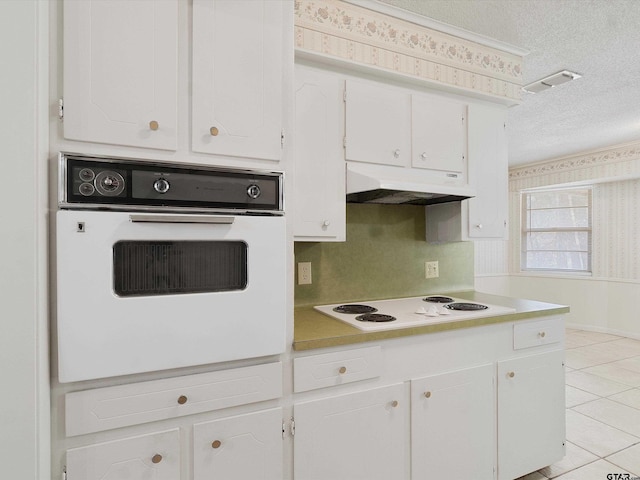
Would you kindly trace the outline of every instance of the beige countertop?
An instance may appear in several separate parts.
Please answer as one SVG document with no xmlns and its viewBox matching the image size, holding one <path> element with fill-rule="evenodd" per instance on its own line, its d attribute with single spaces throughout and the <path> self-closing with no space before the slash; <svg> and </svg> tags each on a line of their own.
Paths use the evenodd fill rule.
<svg viewBox="0 0 640 480">
<path fill-rule="evenodd" d="M 294 336 L 293 349 L 299 351 L 344 345 L 438 332 L 527 319 L 535 317 L 568 313 L 570 308 L 566 306 L 535 301 L 499 296 L 472 291 L 450 293 L 444 292 L 439 294 L 448 295 L 467 300 L 515 308 L 515 312 L 507 314 L 468 320 L 446 322 L 416 327 L 374 332 L 365 332 L 314 310 L 312 306 L 304 306 L 296 307 L 294 311 Z"/>
</svg>

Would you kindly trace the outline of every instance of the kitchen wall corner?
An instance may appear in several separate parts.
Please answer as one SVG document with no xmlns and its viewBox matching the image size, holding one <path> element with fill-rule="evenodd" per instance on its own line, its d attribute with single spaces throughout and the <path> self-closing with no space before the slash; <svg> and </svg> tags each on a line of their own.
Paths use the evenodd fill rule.
<svg viewBox="0 0 640 480">
<path fill-rule="evenodd" d="M 347 241 L 336 243 L 313 242 L 309 243 L 295 242 L 295 262 L 312 262 L 312 285 L 295 285 L 295 306 L 414 296 L 432 293 L 472 290 L 474 283 L 474 248 L 472 242 L 457 242 L 442 244 L 430 244 L 425 241 L 425 223 L 424 206 L 401 205 L 347 204 Z M 425 261 L 439 261 L 440 277 L 433 279 L 425 279 Z"/>
</svg>

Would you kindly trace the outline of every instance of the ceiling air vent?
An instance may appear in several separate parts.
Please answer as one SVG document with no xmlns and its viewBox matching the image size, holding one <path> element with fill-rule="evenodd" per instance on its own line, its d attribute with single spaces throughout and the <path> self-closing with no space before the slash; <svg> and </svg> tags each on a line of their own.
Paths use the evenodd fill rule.
<svg viewBox="0 0 640 480">
<path fill-rule="evenodd" d="M 562 71 L 522 87 L 522 90 L 533 94 L 541 92 L 562 84 L 581 77 L 582 75 L 566 70 Z"/>
</svg>

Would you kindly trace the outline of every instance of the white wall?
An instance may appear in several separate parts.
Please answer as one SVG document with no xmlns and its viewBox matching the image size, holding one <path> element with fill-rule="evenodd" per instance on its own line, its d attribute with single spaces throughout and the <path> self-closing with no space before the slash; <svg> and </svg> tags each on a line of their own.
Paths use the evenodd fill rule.
<svg viewBox="0 0 640 480">
<path fill-rule="evenodd" d="M 640 338 L 640 316 L 634 304 L 640 296 L 640 178 L 640 144 L 629 144 L 595 152 L 513 169 L 510 173 L 510 241 L 493 241 L 477 242 L 475 246 L 476 290 L 569 305 L 572 311 L 567 317 L 568 325 Z M 573 276 L 535 275 L 520 272 L 520 217 L 519 192 L 523 189 L 538 187 L 553 187 L 568 184 L 593 184 L 593 234 L 592 275 L 588 277 Z"/>
<path fill-rule="evenodd" d="M 2 384 L 0 408 L 0 477 L 39 480 L 50 478 L 49 468 L 48 335 L 46 324 L 47 317 L 46 256 L 46 207 L 47 105 L 46 99 L 47 61 L 47 20 L 48 2 L 35 0 L 2 0 L 0 4 L 0 55 L 2 70 L 0 77 L 0 104 L 2 108 L 0 119 L 1 173 L 0 203 L 1 207 L 0 268 L 0 377 Z"/>
<path fill-rule="evenodd" d="M 612 333 L 640 339 L 640 315 L 635 301 L 628 301 L 640 297 L 640 284 L 635 282 L 614 281 L 610 280 L 578 279 L 563 277 L 545 277 L 528 275 L 477 276 L 475 289 L 484 292 L 561 304 L 570 305 L 571 311 L 566 317 L 567 326 L 574 328 Z"/>
</svg>

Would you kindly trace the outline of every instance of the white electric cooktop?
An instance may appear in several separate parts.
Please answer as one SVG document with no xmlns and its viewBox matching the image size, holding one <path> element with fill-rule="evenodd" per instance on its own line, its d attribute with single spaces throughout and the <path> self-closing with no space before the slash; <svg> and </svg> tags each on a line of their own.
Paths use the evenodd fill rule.
<svg viewBox="0 0 640 480">
<path fill-rule="evenodd" d="M 446 296 L 434 295 L 375 301 L 369 301 L 317 306 L 313 307 L 322 313 L 346 323 L 364 331 L 378 331 L 404 328 L 501 315 L 515 312 L 514 308 L 494 305 Z"/>
</svg>

